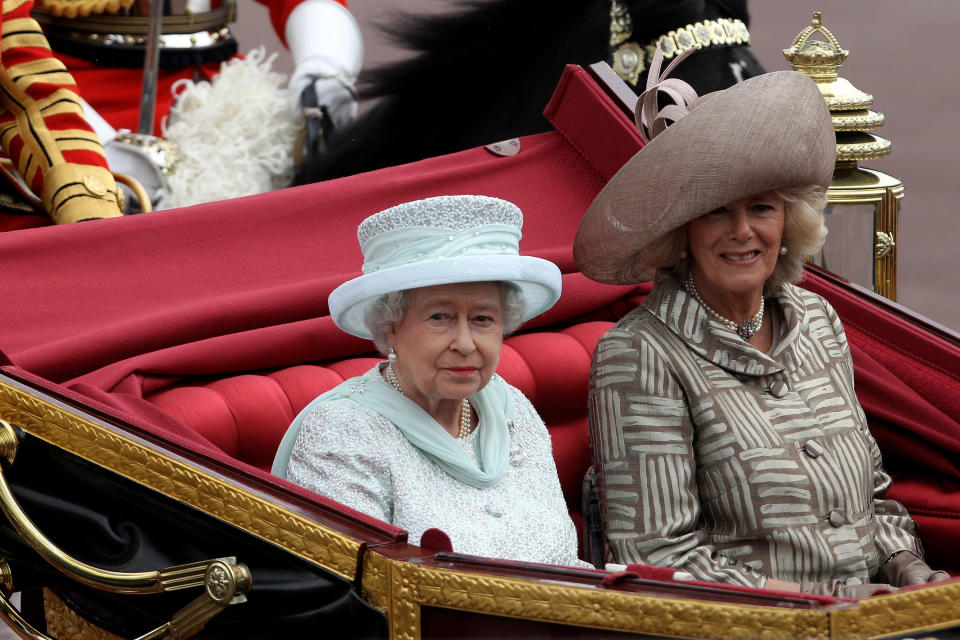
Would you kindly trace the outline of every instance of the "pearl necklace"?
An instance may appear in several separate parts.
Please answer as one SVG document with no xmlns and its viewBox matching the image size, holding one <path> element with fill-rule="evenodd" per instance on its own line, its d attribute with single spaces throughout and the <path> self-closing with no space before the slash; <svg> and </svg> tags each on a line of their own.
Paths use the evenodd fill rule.
<svg viewBox="0 0 960 640">
<path fill-rule="evenodd" d="M 472 409 L 468 399 L 464 398 L 461 402 L 461 406 L 459 428 L 457 438 L 462 439 L 466 438 L 471 432 L 472 428 Z M 404 394 L 394 371 L 392 364 L 388 364 L 384 374 L 389 384 L 402 395 Z"/>
<path fill-rule="evenodd" d="M 685 285 L 685 287 L 695 300 L 710 314 L 730 329 L 736 332 L 744 341 L 748 341 L 758 333 L 762 327 L 765 304 L 762 298 L 759 311 L 752 317 L 739 324 L 721 315 L 707 304 L 701 297 L 694 283 L 692 273 L 689 273 Z"/>
</svg>

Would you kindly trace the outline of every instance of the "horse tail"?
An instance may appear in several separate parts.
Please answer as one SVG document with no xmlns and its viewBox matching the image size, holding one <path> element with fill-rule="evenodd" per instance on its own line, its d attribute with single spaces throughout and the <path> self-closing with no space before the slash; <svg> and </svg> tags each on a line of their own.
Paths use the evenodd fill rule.
<svg viewBox="0 0 960 640">
<path fill-rule="evenodd" d="M 607 4 L 598 0 L 492 0 L 468 0 L 452 11 L 436 14 L 393 13 L 380 28 L 400 46 L 415 53 L 411 58 L 363 71 L 357 85 L 362 99 L 379 101 L 346 128 L 333 133 L 327 143 L 327 149 L 311 175 L 298 175 L 298 182 L 308 182 L 380 168 L 548 129 L 541 114 L 566 63 L 586 64 L 601 60 L 606 56 L 609 16 Z"/>
</svg>

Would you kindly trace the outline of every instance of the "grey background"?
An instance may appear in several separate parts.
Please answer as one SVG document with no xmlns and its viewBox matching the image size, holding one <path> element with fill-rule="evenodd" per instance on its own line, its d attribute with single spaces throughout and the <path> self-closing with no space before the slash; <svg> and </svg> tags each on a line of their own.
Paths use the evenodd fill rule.
<svg viewBox="0 0 960 640">
<path fill-rule="evenodd" d="M 874 97 L 874 109 L 886 115 L 886 125 L 876 133 L 893 141 L 892 156 L 863 164 L 898 177 L 905 185 L 899 242 L 899 303 L 960 332 L 960 254 L 956 246 L 956 225 L 953 219 L 954 200 L 960 197 L 957 178 L 956 103 L 960 93 L 956 60 L 956 27 L 960 22 L 960 2 L 953 0 L 821 0 L 815 3 L 792 0 L 764 0 L 751 3 L 751 33 L 754 53 L 769 71 L 789 68 L 781 52 L 811 20 L 814 10 L 823 11 L 823 22 L 850 54 L 840 74 Z M 372 65 L 404 55 L 382 39 L 375 24 L 388 18 L 392 9 L 444 11 L 457 4 L 452 0 L 351 0 L 350 7 L 365 34 L 365 65 Z M 277 68 L 289 72 L 293 63 L 270 28 L 266 9 L 255 2 L 241 3 L 237 32 L 243 52 L 261 43 L 270 51 L 278 51 Z"/>
</svg>

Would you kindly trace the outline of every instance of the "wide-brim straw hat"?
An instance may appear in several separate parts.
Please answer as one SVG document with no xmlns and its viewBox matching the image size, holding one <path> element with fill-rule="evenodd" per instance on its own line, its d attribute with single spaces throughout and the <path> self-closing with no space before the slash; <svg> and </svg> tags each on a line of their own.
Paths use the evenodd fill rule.
<svg viewBox="0 0 960 640">
<path fill-rule="evenodd" d="M 574 258 L 580 270 L 590 278 L 604 283 L 625 284 L 651 280 L 656 268 L 641 261 L 641 251 L 660 241 L 667 233 L 712 210 L 749 195 L 787 187 L 814 185 L 829 187 L 834 170 L 836 154 L 835 133 L 828 108 L 818 88 L 809 77 L 796 71 L 766 73 L 705 97 L 704 101 L 658 133 L 612 177 L 588 208 L 574 240 Z"/>
<path fill-rule="evenodd" d="M 474 195 L 454 195 L 429 198 L 400 204 L 368 217 L 358 226 L 358 237 L 364 257 L 363 274 L 339 286 L 328 297 L 330 313 L 336 325 L 348 333 L 368 339 L 372 337 L 364 322 L 365 311 L 378 298 L 387 293 L 445 284 L 492 281 L 513 283 L 521 290 L 525 303 L 524 322 L 549 309 L 559 298 L 561 290 L 561 272 L 550 260 L 518 255 L 523 219 L 521 210 L 514 204 L 498 198 Z"/>
</svg>

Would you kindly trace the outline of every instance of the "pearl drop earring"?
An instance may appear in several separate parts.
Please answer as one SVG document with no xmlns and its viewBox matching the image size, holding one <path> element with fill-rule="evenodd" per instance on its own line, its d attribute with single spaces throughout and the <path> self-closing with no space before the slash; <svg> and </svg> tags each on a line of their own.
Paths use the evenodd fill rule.
<svg viewBox="0 0 960 640">
<path fill-rule="evenodd" d="M 779 252 L 780 254 L 785 256 L 788 252 L 788 248 L 784 245 L 780 248 Z"/>
<path fill-rule="evenodd" d="M 397 361 L 398 357 L 394 348 L 392 347 L 388 347 L 388 352 L 387 356 L 388 360 L 391 364 Z"/>
</svg>

